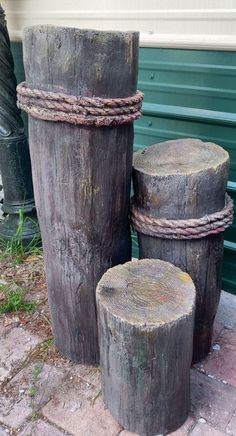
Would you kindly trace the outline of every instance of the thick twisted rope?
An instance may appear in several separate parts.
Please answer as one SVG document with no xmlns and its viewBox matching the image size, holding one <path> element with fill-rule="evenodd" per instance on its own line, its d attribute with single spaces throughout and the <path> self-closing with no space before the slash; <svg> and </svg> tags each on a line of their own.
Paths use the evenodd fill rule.
<svg viewBox="0 0 236 436">
<path fill-rule="evenodd" d="M 233 201 L 227 193 L 226 195 L 225 202 L 225 206 L 221 211 L 195 219 L 174 220 L 154 218 L 143 214 L 141 210 L 135 206 L 133 198 L 131 204 L 131 210 L 130 214 L 131 224 L 135 231 L 151 236 L 168 239 L 196 239 L 205 237 L 209 235 L 215 235 L 222 232 L 233 223 Z"/>
<path fill-rule="evenodd" d="M 29 88 L 24 81 L 17 88 L 18 107 L 25 111 L 33 117 L 38 119 L 50 121 L 59 121 L 71 123 L 76 125 L 93 126 L 97 127 L 108 126 L 116 126 L 133 122 L 141 116 L 141 109 L 143 97 L 143 92 L 137 91 L 135 95 L 130 97 L 122 98 L 78 97 L 59 92 L 54 92 Z"/>
</svg>

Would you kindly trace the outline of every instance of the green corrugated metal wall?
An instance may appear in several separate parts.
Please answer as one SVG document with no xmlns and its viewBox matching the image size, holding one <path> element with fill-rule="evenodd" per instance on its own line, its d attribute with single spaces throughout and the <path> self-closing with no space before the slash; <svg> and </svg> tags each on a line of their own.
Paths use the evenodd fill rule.
<svg viewBox="0 0 236 436">
<path fill-rule="evenodd" d="M 224 147 L 230 154 L 231 164 L 228 188 L 230 194 L 234 199 L 236 208 L 236 52 L 226 52 L 146 48 L 140 48 L 139 88 L 145 93 L 143 110 L 145 115 L 135 123 L 135 148 L 141 148 L 157 142 L 175 138 L 192 137 L 200 138 L 206 141 L 213 141 Z M 236 293 L 236 220 L 233 226 L 225 233 L 225 250 L 223 276 L 223 288 L 228 291 Z M 12 49 L 15 61 L 15 68 L 18 81 L 24 80 L 21 43 L 12 43 Z"/>
<path fill-rule="evenodd" d="M 228 190 L 234 200 L 236 209 L 236 52 L 230 52 L 145 48 L 140 48 L 139 88 L 145 93 L 143 109 L 144 115 L 140 120 L 135 123 L 135 145 L 136 149 L 158 142 L 176 138 L 191 137 L 201 138 L 202 140 L 214 142 L 222 146 L 229 152 L 231 161 Z M 225 250 L 222 288 L 230 292 L 236 293 L 236 219 L 233 225 L 225 234 Z"/>
</svg>

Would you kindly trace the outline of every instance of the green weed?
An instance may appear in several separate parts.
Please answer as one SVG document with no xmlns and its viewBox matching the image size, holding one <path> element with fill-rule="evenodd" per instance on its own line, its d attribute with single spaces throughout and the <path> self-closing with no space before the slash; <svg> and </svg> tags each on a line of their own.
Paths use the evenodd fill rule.
<svg viewBox="0 0 236 436">
<path fill-rule="evenodd" d="M 5 238 L 0 238 L 0 261 L 6 258 L 10 258 L 13 262 L 17 264 L 22 263 L 27 256 L 32 255 L 38 255 L 42 254 L 42 249 L 41 238 L 39 234 L 32 239 L 29 243 L 26 243 L 24 236 L 24 228 L 27 222 L 33 222 L 35 228 L 35 221 L 28 217 L 25 217 L 24 213 L 21 210 L 19 213 L 19 217 L 17 230 L 14 236 L 9 240 L 3 239 Z"/>
<path fill-rule="evenodd" d="M 35 411 L 33 410 L 31 414 L 31 421 L 35 421 L 39 418 L 39 414 Z"/>
<path fill-rule="evenodd" d="M 36 309 L 37 304 L 35 302 L 29 301 L 25 301 L 25 291 L 21 288 L 17 287 L 15 290 L 9 289 L 8 285 L 0 285 L 0 291 L 3 295 L 2 301 L 0 301 L 0 314 L 12 312 L 23 311 L 28 313 Z"/>
<path fill-rule="evenodd" d="M 41 364 L 37 364 L 34 366 L 33 375 L 34 382 L 38 381 L 40 377 L 39 377 L 43 370 L 43 365 Z"/>
<path fill-rule="evenodd" d="M 35 385 L 31 385 L 29 388 L 28 393 L 29 396 L 33 398 L 34 397 L 35 397 L 38 391 L 37 387 Z"/>
<path fill-rule="evenodd" d="M 31 420 L 34 421 L 39 417 L 40 402 L 39 404 L 36 403 L 36 399 L 35 398 L 39 391 L 38 386 L 40 381 L 40 377 L 43 370 L 43 366 L 44 365 L 40 364 L 34 366 L 33 373 L 33 377 L 32 384 L 29 388 L 28 390 L 28 394 L 31 398 L 30 406 L 32 410 L 31 415 Z"/>
</svg>

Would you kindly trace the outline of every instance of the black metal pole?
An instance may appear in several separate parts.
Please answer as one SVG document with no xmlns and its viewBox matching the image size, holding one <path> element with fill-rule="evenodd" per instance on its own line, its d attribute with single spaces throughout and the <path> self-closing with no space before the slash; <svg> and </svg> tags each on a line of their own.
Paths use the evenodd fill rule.
<svg viewBox="0 0 236 436">
<path fill-rule="evenodd" d="M 24 127 L 20 111 L 17 107 L 16 102 L 16 78 L 14 72 L 14 63 L 10 47 L 10 41 L 6 23 L 4 11 L 0 4 L 0 170 L 4 194 L 3 211 L 6 216 L 0 225 L 0 238 L 9 239 L 15 236 L 19 225 L 19 216 L 21 211 L 24 217 L 22 239 L 27 244 L 37 236 L 39 231 L 36 214 L 34 199 L 29 150 L 28 142 L 24 132 Z"/>
</svg>

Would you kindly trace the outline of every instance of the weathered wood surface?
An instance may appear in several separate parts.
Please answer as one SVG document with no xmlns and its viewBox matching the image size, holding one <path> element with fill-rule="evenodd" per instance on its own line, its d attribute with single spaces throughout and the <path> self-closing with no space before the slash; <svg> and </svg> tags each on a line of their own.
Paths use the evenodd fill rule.
<svg viewBox="0 0 236 436">
<path fill-rule="evenodd" d="M 183 139 L 156 144 L 134 154 L 133 175 L 135 199 L 136 203 L 141 209 L 144 214 L 158 218 L 177 219 L 197 218 L 222 210 L 225 204 L 225 194 L 228 175 L 229 157 L 227 152 L 217 145 L 193 139 Z M 140 258 L 158 258 L 172 263 L 187 272 L 192 278 L 196 287 L 197 294 L 193 358 L 195 362 L 205 357 L 209 351 L 211 344 L 213 324 L 220 297 L 221 281 L 221 268 L 223 256 L 223 234 L 216 235 L 194 240 L 173 240 L 156 238 L 142 234 L 138 234 Z"/>
<path fill-rule="evenodd" d="M 128 430 L 146 436 L 169 433 L 181 426 L 187 417 L 190 403 L 190 392 L 189 377 L 192 354 L 195 295 L 195 290 L 192 280 L 188 275 L 169 263 L 157 260 L 146 259 L 138 261 L 128 262 L 110 269 L 106 272 L 98 284 L 97 291 L 98 318 L 103 390 L 104 402 L 118 422 Z"/>
<path fill-rule="evenodd" d="M 73 360 L 83 362 L 96 362 L 99 358 L 97 334 L 95 295 L 96 284 L 108 267 L 127 261 L 131 255 L 131 244 L 128 215 L 132 162 L 133 124 L 109 128 L 87 128 L 59 122 L 47 122 L 30 118 L 29 123 L 30 150 L 32 162 L 33 177 L 36 203 L 42 235 L 50 306 L 52 315 L 55 343 L 65 356 Z M 135 94 L 137 85 L 138 51 L 138 33 L 104 32 L 47 26 L 26 28 L 24 39 L 24 63 L 27 82 L 30 86 L 48 90 L 59 90 L 74 95 L 108 97 L 125 97 Z"/>
</svg>

